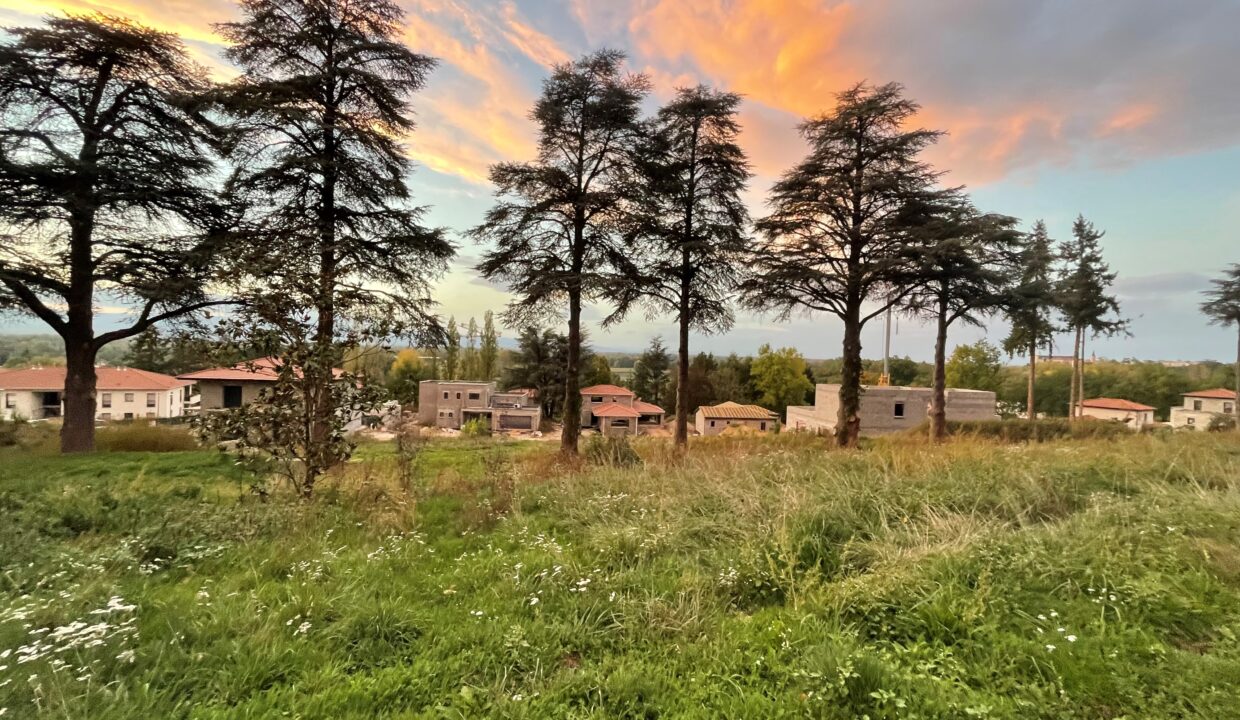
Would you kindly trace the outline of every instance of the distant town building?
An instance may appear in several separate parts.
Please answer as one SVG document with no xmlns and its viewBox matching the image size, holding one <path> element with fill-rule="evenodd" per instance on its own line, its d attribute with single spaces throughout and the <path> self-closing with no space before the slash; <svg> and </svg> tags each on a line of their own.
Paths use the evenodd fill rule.
<svg viewBox="0 0 1240 720">
<path fill-rule="evenodd" d="M 429 380 L 419 382 L 418 423 L 459 430 L 465 422 L 482 419 L 492 431 L 519 430 L 537 430 L 541 423 L 541 408 L 535 392 L 528 390 L 497 392 L 495 382 Z"/>
<path fill-rule="evenodd" d="M 1073 364 L 1073 356 L 1069 355 L 1045 355 L 1038 358 L 1038 363 L 1063 364 Z M 1094 363 L 1098 361 L 1096 354 L 1092 354 L 1088 357 L 1082 359 L 1084 363 Z"/>
<path fill-rule="evenodd" d="M 1170 423 L 1173 428 L 1187 427 L 1204 431 L 1216 417 L 1234 415 L 1235 410 L 1236 392 L 1225 388 L 1208 389 L 1183 394 L 1183 406 L 1171 408 L 1170 415 Z"/>
<path fill-rule="evenodd" d="M 873 436 L 897 432 L 915 427 L 927 420 L 932 392 L 931 388 L 892 386 L 863 386 L 860 412 L 861 436 Z M 811 406 L 791 406 L 787 408 L 786 427 L 790 430 L 835 431 L 839 407 L 839 384 L 817 384 L 815 391 L 815 404 Z M 985 420 L 998 419 L 995 393 L 988 391 L 948 388 L 946 392 L 946 413 L 948 421 Z"/>
<path fill-rule="evenodd" d="M 704 436 L 718 435 L 731 427 L 742 427 L 761 432 L 774 432 L 779 426 L 778 416 L 770 410 L 756 405 L 744 405 L 729 401 L 716 405 L 699 407 L 696 414 L 695 427 L 698 434 Z"/>
<path fill-rule="evenodd" d="M 582 404 L 580 419 L 582 427 L 594 429 L 607 436 L 637 435 L 652 428 L 663 426 L 665 412 L 661 407 L 641 400 L 629 389 L 608 384 L 585 387 L 581 390 Z"/>
<path fill-rule="evenodd" d="M 1110 398 L 1095 398 L 1086 400 L 1080 404 L 1081 416 L 1120 422 L 1135 430 L 1140 430 L 1155 423 L 1154 414 L 1156 408 L 1124 399 Z"/>
<path fill-rule="evenodd" d="M 185 389 L 191 384 L 168 375 L 132 368 L 96 367 L 96 420 L 130 420 L 144 418 L 174 418 L 184 415 Z M 0 417 L 9 420 L 19 417 L 32 420 L 63 417 L 63 399 L 66 371 L 65 367 L 35 367 L 0 371 Z"/>
<path fill-rule="evenodd" d="M 279 358 L 267 357 L 244 362 L 228 367 L 218 367 L 177 375 L 178 379 L 196 384 L 200 398 L 199 408 L 204 411 L 239 408 L 254 401 L 262 391 L 276 383 L 281 365 Z M 332 374 L 337 377 L 343 375 L 343 369 L 335 368 Z"/>
</svg>

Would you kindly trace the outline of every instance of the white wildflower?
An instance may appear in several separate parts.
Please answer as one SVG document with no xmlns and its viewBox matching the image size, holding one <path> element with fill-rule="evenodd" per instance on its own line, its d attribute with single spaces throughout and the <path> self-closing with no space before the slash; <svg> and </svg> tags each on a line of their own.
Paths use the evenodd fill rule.
<svg viewBox="0 0 1240 720">
<path fill-rule="evenodd" d="M 1048 652 L 1053 652 L 1056 648 L 1056 646 L 1052 644 L 1047 644 L 1045 647 Z"/>
<path fill-rule="evenodd" d="M 1075 642 L 1078 636 L 1072 635 L 1071 634 L 1066 636 L 1066 640 L 1069 642 Z"/>
</svg>

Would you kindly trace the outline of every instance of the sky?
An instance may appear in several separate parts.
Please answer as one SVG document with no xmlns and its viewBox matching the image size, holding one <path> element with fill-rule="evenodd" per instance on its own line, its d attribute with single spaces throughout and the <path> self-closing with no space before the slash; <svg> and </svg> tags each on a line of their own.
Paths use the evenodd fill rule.
<svg viewBox="0 0 1240 720">
<path fill-rule="evenodd" d="M 407 12 L 404 38 L 410 47 L 441 61 L 415 104 L 418 128 L 407 143 L 417 167 L 409 182 L 419 203 L 430 206 L 427 223 L 451 229 L 460 246 L 458 259 L 436 289 L 441 312 L 462 319 L 502 308 L 511 298 L 471 270 L 483 250 L 459 235 L 479 221 L 493 200 L 486 170 L 494 162 L 533 158 L 536 130 L 527 116 L 550 66 L 604 47 L 626 51 L 630 69 L 651 76 L 651 110 L 679 87 L 707 83 L 744 95 L 742 142 L 756 173 L 746 197 L 755 218 L 765 214 L 764 196 L 772 183 L 806 151 L 795 129 L 800 120 L 832 110 L 834 94 L 858 81 L 901 83 L 922 108 L 917 123 L 948 134 L 926 155 L 951 185 L 966 185 L 980 209 L 1019 217 L 1025 226 L 1044 218 L 1054 238 L 1066 238 L 1078 213 L 1105 229 L 1104 252 L 1118 278 L 1115 287 L 1132 335 L 1098 340 L 1089 347 L 1103 358 L 1231 360 L 1235 351 L 1235 330 L 1209 326 L 1196 308 L 1207 282 L 1240 257 L 1240 68 L 1240 0 L 853 0 L 397 0 Z M 0 0 L 0 23 L 34 25 L 46 14 L 101 11 L 124 16 L 183 35 L 195 57 L 223 79 L 231 75 L 211 24 L 238 17 L 230 0 Z M 731 333 L 693 338 L 693 351 L 754 353 L 761 343 L 795 347 L 812 359 L 839 356 L 843 328 L 835 318 L 816 314 L 780 324 L 767 317 L 740 314 Z M 592 329 L 591 342 L 602 350 L 640 350 L 654 335 L 675 338 L 674 321 L 637 315 L 612 330 Z M 926 360 L 932 354 L 932 329 L 912 319 L 897 320 L 892 354 Z M 954 328 L 948 345 L 1002 338 L 1005 328 L 996 320 L 986 328 Z M 872 323 L 862 338 L 866 357 L 881 356 L 881 323 Z M 0 331 L 42 331 L 38 324 L 4 317 Z M 585 316 L 595 326 L 606 308 L 594 307 Z M 125 309 L 103 306 L 101 324 Z M 1061 338 L 1059 352 L 1069 352 L 1070 340 Z"/>
</svg>

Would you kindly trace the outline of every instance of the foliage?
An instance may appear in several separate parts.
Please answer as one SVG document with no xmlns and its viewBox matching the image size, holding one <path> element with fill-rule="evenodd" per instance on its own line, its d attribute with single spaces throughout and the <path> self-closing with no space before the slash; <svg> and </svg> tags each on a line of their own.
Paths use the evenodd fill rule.
<svg viewBox="0 0 1240 720">
<path fill-rule="evenodd" d="M 665 391 L 668 387 L 671 358 L 660 336 L 655 336 L 635 363 L 631 389 L 642 399 L 657 405 L 663 404 L 668 397 Z"/>
<path fill-rule="evenodd" d="M 1049 236 L 1044 221 L 1037 220 L 1029 233 L 1019 236 L 1018 261 L 1019 277 L 1008 300 L 1006 314 L 1010 329 L 1003 343 L 1004 350 L 1013 355 L 1028 355 L 1032 362 L 1038 348 L 1047 348 L 1057 328 L 1054 319 L 1057 299 L 1054 278 L 1054 242 Z"/>
<path fill-rule="evenodd" d="M 842 446 L 855 446 L 860 432 L 861 332 L 866 323 L 901 302 L 914 287 L 920 237 L 914 230 L 916 215 L 909 206 L 922 207 L 942 194 L 933 188 L 939 175 L 920 159 L 921 152 L 936 141 L 940 133 L 910 127 L 919 105 L 903 96 L 903 88 L 896 83 L 875 87 L 860 83 L 837 95 L 834 111 L 803 123 L 800 129 L 810 147 L 809 155 L 777 181 L 768 200 L 773 212 L 755 224 L 763 239 L 752 256 L 752 274 L 743 287 L 745 304 L 753 309 L 774 311 L 782 318 L 801 312 L 828 312 L 844 322 L 843 366 L 837 439 Z"/>
<path fill-rule="evenodd" d="M 488 421 L 479 418 L 475 418 L 463 423 L 460 430 L 461 436 L 467 438 L 476 438 L 486 436 L 491 434 L 491 429 Z"/>
<path fill-rule="evenodd" d="M 578 380 L 583 364 L 581 319 L 582 301 L 598 300 L 616 304 L 609 321 L 617 320 L 633 302 L 638 272 L 618 230 L 627 202 L 636 191 L 629 167 L 632 147 L 638 135 L 640 104 L 651 84 L 645 76 L 623 73 L 624 54 L 604 50 L 555 67 L 531 115 L 539 127 L 538 158 L 530 163 L 502 163 L 492 167 L 490 176 L 498 198 L 483 222 L 470 233 L 477 242 L 491 245 L 478 267 L 484 277 L 505 282 L 515 296 L 506 313 L 510 325 L 529 326 L 567 310 L 566 390 L 561 450 L 575 455 L 580 432 Z"/>
<path fill-rule="evenodd" d="M 480 375 L 483 380 L 490 381 L 498 377 L 499 373 L 499 334 L 495 327 L 493 313 L 489 310 L 485 312 L 481 339 L 480 358 L 481 371 Z"/>
<path fill-rule="evenodd" d="M 416 406 L 419 400 L 419 383 L 424 380 L 436 379 L 436 362 L 423 362 L 420 351 L 412 348 L 406 348 L 397 353 L 396 357 L 388 371 L 387 387 L 393 398 L 402 404 Z"/>
<path fill-rule="evenodd" d="M 782 416 L 789 405 L 803 403 L 814 390 L 814 386 L 807 376 L 807 364 L 798 351 L 790 347 L 773 350 L 768 343 L 759 348 L 758 357 L 752 361 L 751 368 L 752 381 L 755 389 L 760 395 L 758 403 Z"/>
<path fill-rule="evenodd" d="M 99 451 L 108 452 L 174 452 L 196 450 L 201 446 L 186 426 L 171 426 L 139 421 L 107 424 L 96 432 L 96 446 Z"/>
<path fill-rule="evenodd" d="M 1139 435 L 1015 445 L 966 437 L 931 449 L 920 438 L 873 442 L 866 453 L 831 453 L 820 438 L 793 433 L 774 437 L 693 438 L 688 457 L 674 457 L 666 441 L 639 438 L 631 447 L 647 460 L 638 468 L 576 466 L 566 482 L 547 445 L 430 441 L 421 453 L 410 493 L 402 492 L 391 445 L 366 446 L 312 506 L 275 493 L 263 504 L 241 492 L 250 479 L 229 457 L 211 452 L 57 457 L 5 456 L 0 462 L 0 548 L 8 591 L 0 595 L 0 652 L 11 650 L 0 676 L 0 705 L 13 717 L 179 717 L 189 707 L 202 718 L 249 717 L 501 716 L 521 718 L 615 717 L 1020 718 L 1221 718 L 1234 716 L 1233 678 L 1240 670 L 1240 537 L 1236 441 L 1220 434 Z M 78 620 L 102 633 L 102 644 L 69 637 Z M 56 670 L 54 661 L 73 657 L 74 673 Z"/>
<path fill-rule="evenodd" d="M 972 344 L 956 346 L 946 366 L 946 378 L 948 386 L 956 388 L 983 390 L 998 392 L 1001 385 L 1003 368 L 1000 349 L 985 340 L 980 340 Z"/>
<path fill-rule="evenodd" d="M 66 375 L 62 448 L 66 453 L 94 448 L 95 366 L 99 351 L 110 343 L 137 335 L 158 322 L 190 315 L 218 303 L 204 289 L 215 271 L 223 214 L 203 182 L 214 166 L 208 151 L 207 126 L 189 106 L 208 87 L 204 69 L 191 61 L 179 37 L 118 18 L 101 14 L 49 17 L 41 27 L 10 28 L 0 51 L 0 223 L 5 229 L 0 248 L 0 308 L 16 309 L 40 319 L 64 340 Z M 93 328 L 97 291 L 135 306 L 134 320 L 104 333 Z"/>
<path fill-rule="evenodd" d="M 1120 422 L 1086 418 L 1084 422 L 1069 422 L 1066 418 L 1035 419 L 1013 419 L 978 421 L 947 421 L 948 435 L 966 438 L 996 440 L 1009 443 L 1034 442 L 1046 442 L 1056 440 L 1110 440 L 1132 435 L 1133 431 L 1126 425 Z M 925 434 L 925 427 L 910 432 Z"/>
<path fill-rule="evenodd" d="M 1233 368 L 1233 383 L 1231 387 L 1237 391 L 1232 427 L 1240 429 L 1240 264 L 1233 264 L 1224 273 L 1224 277 L 1212 280 L 1212 288 L 1204 293 L 1207 299 L 1201 305 L 1202 312 L 1206 314 L 1212 324 L 1223 326 L 1234 325 L 1237 333 L 1237 352 Z"/>
<path fill-rule="evenodd" d="M 585 445 L 584 456 L 587 462 L 592 465 L 614 467 L 633 467 L 641 464 L 641 458 L 633 448 L 627 436 L 605 436 L 600 434 L 589 437 Z"/>
<path fill-rule="evenodd" d="M 446 341 L 440 365 L 444 380 L 460 380 L 461 356 L 460 333 L 454 316 L 450 316 L 446 328 Z"/>
</svg>

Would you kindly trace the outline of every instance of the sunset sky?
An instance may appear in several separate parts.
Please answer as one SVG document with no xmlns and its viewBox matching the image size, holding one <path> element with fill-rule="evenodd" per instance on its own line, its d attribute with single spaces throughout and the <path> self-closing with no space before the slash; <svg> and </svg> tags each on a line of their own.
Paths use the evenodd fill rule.
<svg viewBox="0 0 1240 720">
<path fill-rule="evenodd" d="M 429 222 L 459 231 L 477 223 L 490 203 L 488 164 L 533 157 L 535 130 L 526 116 L 550 65 L 605 46 L 627 51 L 632 69 L 648 73 L 656 85 L 651 107 L 679 86 L 707 82 L 745 95 L 743 142 L 757 174 L 748 197 L 755 217 L 764 213 L 763 198 L 772 181 L 805 151 L 794 129 L 800 118 L 831 110 L 833 93 L 856 81 L 899 81 L 923 107 L 920 124 L 950 133 L 929 155 L 952 184 L 967 184 L 980 208 L 1021 217 L 1024 226 L 1044 218 L 1055 238 L 1067 237 L 1073 217 L 1082 213 L 1108 232 L 1103 242 L 1134 337 L 1095 342 L 1099 356 L 1160 359 L 1228 359 L 1234 355 L 1235 331 L 1208 327 L 1196 309 L 1201 288 L 1228 263 L 1240 262 L 1240 60 L 1240 2 L 1233 0 L 859 0 L 850 3 L 822 0 L 400 0 L 408 13 L 406 42 L 442 62 L 416 103 L 419 126 L 409 146 L 418 166 L 412 182 L 418 202 L 432 206 Z M 102 10 L 183 34 L 197 57 L 224 78 L 230 73 L 210 24 L 236 17 L 229 0 L 0 0 L 0 20 L 6 25 L 36 24 L 45 14 Z M 841 324 L 823 315 L 778 325 L 766 318 L 743 316 L 727 336 L 695 339 L 695 350 L 753 353 L 761 342 L 795 346 L 810 358 L 840 355 Z M 481 250 L 460 239 L 460 258 L 438 292 L 442 312 L 462 318 L 499 308 L 509 299 L 470 270 Z M 608 333 L 593 331 L 595 347 L 639 350 L 652 335 L 675 336 L 671 320 L 637 318 Z M 894 343 L 894 353 L 927 360 L 931 352 L 930 328 L 902 319 Z M 865 356 L 881 355 L 880 326 L 872 325 L 865 337 Z M 41 326 L 8 320 L 0 330 L 42 331 Z M 985 331 L 960 329 L 951 344 L 973 341 Z M 996 343 L 1004 330 L 996 321 L 990 329 Z"/>
</svg>

